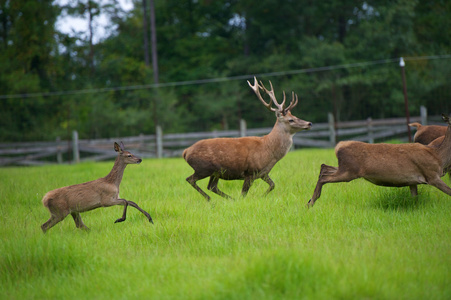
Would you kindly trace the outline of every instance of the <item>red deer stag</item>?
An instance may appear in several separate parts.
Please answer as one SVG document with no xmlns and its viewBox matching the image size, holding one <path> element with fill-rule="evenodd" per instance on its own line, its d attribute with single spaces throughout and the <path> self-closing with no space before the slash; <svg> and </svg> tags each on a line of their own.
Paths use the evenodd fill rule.
<svg viewBox="0 0 451 300">
<path fill-rule="evenodd" d="M 137 164 L 141 163 L 142 159 L 125 150 L 122 142 L 120 146 L 114 142 L 114 149 L 118 154 L 113 167 L 108 175 L 93 181 L 80 184 L 63 187 L 48 192 L 42 199 L 43 205 L 49 210 L 51 215 L 50 219 L 41 226 L 44 233 L 52 227 L 61 221 L 69 214 L 71 214 L 75 222 L 76 227 L 81 229 L 90 230 L 83 222 L 79 213 L 102 207 L 107 207 L 117 205 L 124 205 L 123 216 L 116 220 L 115 223 L 125 221 L 126 217 L 127 206 L 129 205 L 136 208 L 146 216 L 151 223 L 153 223 L 151 216 L 134 202 L 119 198 L 119 186 L 122 180 L 124 171 L 127 164 Z"/>
<path fill-rule="evenodd" d="M 298 97 L 292 92 L 292 100 L 289 106 L 285 108 L 285 92 L 283 93 L 284 99 L 280 105 L 277 101 L 270 81 L 271 90 L 267 90 L 260 80 L 260 86 L 254 76 L 254 86 L 248 80 L 248 83 L 258 98 L 268 110 L 275 112 L 277 120 L 272 130 L 269 134 L 262 137 L 218 138 L 203 140 L 197 142 L 183 152 L 183 157 L 194 170 L 194 174 L 185 179 L 209 201 L 210 197 L 195 183 L 199 180 L 209 177 L 208 189 L 221 196 L 227 198 L 232 198 L 219 190 L 218 185 L 219 179 L 228 180 L 244 180 L 241 196 L 246 195 L 254 180 L 261 178 L 270 186 L 266 193 L 267 194 L 274 189 L 274 183 L 269 176 L 269 173 L 276 163 L 286 155 L 292 145 L 292 137 L 298 131 L 311 129 L 312 123 L 300 119 L 291 114 L 291 110 L 298 104 Z M 261 97 L 260 89 L 270 96 L 269 104 Z M 273 102 L 277 108 L 271 108 Z"/>
<path fill-rule="evenodd" d="M 323 185 L 327 183 L 348 182 L 358 178 L 363 178 L 372 183 L 380 186 L 397 187 L 409 186 L 412 196 L 417 196 L 417 184 L 428 184 L 433 186 L 445 193 L 451 196 L 451 188 L 446 185 L 440 178 L 444 173 L 444 168 L 450 165 L 451 161 L 451 122 L 449 117 L 443 115 L 443 119 L 448 123 L 447 131 L 444 140 L 439 147 L 433 147 L 417 143 L 403 144 L 370 144 L 354 141 L 349 141 L 341 142 L 336 146 L 335 151 L 338 162 L 338 168 L 322 164 L 318 181 L 312 197 L 308 203 L 308 206 L 313 206 L 315 202 L 320 196 Z"/>
</svg>

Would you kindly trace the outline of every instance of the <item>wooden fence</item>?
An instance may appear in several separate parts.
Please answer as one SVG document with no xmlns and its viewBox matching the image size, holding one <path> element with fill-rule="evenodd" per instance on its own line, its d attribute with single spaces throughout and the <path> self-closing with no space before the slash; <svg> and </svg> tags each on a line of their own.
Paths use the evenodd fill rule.
<svg viewBox="0 0 451 300">
<path fill-rule="evenodd" d="M 201 139 L 221 137 L 262 136 L 269 133 L 272 128 L 247 129 L 245 121 L 241 121 L 240 130 L 185 133 L 164 134 L 159 127 L 155 135 L 141 135 L 133 137 L 123 137 L 91 140 L 83 139 L 78 139 L 78 133 L 74 132 L 71 141 L 37 142 L 9 143 L 0 143 L 0 166 L 15 165 L 35 165 L 63 163 L 77 163 L 82 161 L 93 160 L 97 161 L 111 159 L 117 156 L 113 149 L 114 142 L 123 142 L 128 150 L 143 158 L 180 157 L 184 149 Z M 334 122 L 332 114 L 329 114 L 329 123 L 314 123 L 311 130 L 297 133 L 292 140 L 294 149 L 306 147 L 327 148 L 334 147 L 339 140 L 357 140 L 371 143 L 394 139 L 408 141 L 406 119 L 404 118 L 380 119 L 374 120 L 370 118 L 366 120 L 343 122 Z M 409 121 L 427 124 L 426 110 L 422 108 L 422 116 L 411 117 Z M 441 124 L 430 121 L 437 118 L 431 118 L 428 123 Z"/>
</svg>

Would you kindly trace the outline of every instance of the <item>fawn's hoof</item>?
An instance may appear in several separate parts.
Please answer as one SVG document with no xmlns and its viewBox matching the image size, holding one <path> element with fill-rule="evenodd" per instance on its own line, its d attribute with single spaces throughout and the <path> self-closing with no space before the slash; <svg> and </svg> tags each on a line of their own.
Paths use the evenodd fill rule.
<svg viewBox="0 0 451 300">
<path fill-rule="evenodd" d="M 117 219 L 114 223 L 122 222 L 125 221 L 125 218 L 119 218 L 121 219 Z"/>
</svg>

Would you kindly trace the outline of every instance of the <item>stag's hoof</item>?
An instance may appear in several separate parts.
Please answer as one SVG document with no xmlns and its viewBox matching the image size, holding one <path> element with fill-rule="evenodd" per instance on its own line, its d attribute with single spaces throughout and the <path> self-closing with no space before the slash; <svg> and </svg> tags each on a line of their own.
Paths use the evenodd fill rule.
<svg viewBox="0 0 451 300">
<path fill-rule="evenodd" d="M 151 219 L 153 218 L 149 218 L 149 222 L 153 224 L 154 224 L 153 220 Z"/>
<path fill-rule="evenodd" d="M 121 219 L 117 219 L 114 223 L 122 222 L 125 221 L 125 218 L 119 218 Z"/>
</svg>

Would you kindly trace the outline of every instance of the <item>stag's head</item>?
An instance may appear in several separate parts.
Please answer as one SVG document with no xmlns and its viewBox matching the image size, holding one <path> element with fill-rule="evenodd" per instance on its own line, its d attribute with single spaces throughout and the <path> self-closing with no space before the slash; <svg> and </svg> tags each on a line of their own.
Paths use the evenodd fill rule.
<svg viewBox="0 0 451 300">
<path fill-rule="evenodd" d="M 292 99 L 288 107 L 285 107 L 286 98 L 285 91 L 283 91 L 283 100 L 281 104 L 279 104 L 276 98 L 271 81 L 269 81 L 271 90 L 266 89 L 262 82 L 258 83 L 256 77 L 254 77 L 254 86 L 248 80 L 247 82 L 258 98 L 264 105 L 268 110 L 275 112 L 278 122 L 282 124 L 287 128 L 289 132 L 293 134 L 296 132 L 304 130 L 308 130 L 312 127 L 312 123 L 307 121 L 302 120 L 291 114 L 291 110 L 298 104 L 298 96 L 292 91 Z M 264 100 L 260 93 L 260 89 L 264 91 L 270 98 L 269 104 Z M 274 109 L 272 106 L 273 102 L 276 107 Z"/>
<path fill-rule="evenodd" d="M 142 159 L 125 150 L 124 148 L 124 144 L 121 142 L 119 146 L 119 144 L 115 142 L 114 144 L 114 148 L 117 153 L 118 151 L 119 158 L 126 164 L 138 164 L 142 162 Z"/>
</svg>

